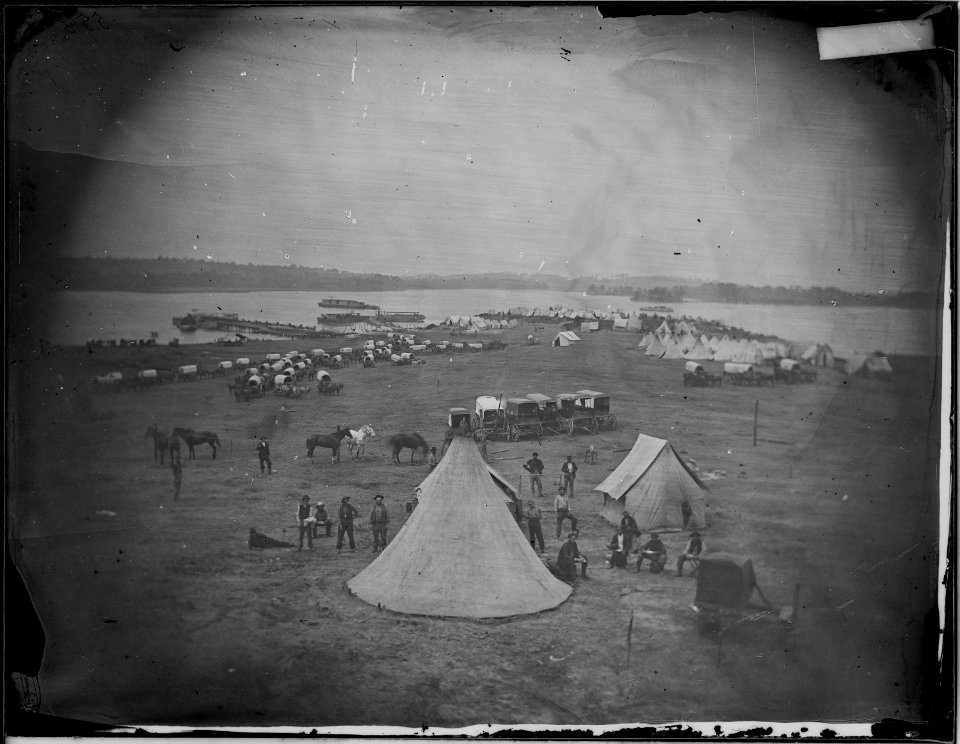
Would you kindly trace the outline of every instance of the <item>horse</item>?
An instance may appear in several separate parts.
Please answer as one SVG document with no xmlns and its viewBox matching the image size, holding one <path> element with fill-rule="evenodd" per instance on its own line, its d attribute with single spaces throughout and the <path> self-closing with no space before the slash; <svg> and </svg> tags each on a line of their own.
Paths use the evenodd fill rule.
<svg viewBox="0 0 960 744">
<path fill-rule="evenodd" d="M 359 460 L 363 454 L 365 449 L 366 439 L 377 436 L 371 424 L 364 424 L 358 431 L 350 430 L 348 439 L 347 439 L 351 455 L 352 457 L 356 448 L 356 459 Z"/>
<path fill-rule="evenodd" d="M 389 442 L 392 448 L 392 453 L 393 459 L 399 466 L 399 454 L 402 448 L 407 448 L 411 449 L 411 457 L 410 462 L 413 463 L 414 454 L 417 450 L 421 451 L 425 460 L 429 449 L 427 444 L 421 435 L 414 433 L 409 434 L 401 433 L 390 437 Z"/>
<path fill-rule="evenodd" d="M 339 462 L 339 453 L 341 442 L 344 438 L 350 436 L 350 429 L 347 427 L 341 427 L 339 424 L 336 431 L 328 435 L 320 434 L 313 435 L 307 438 L 306 442 L 307 452 L 307 457 L 312 457 L 316 447 L 319 447 L 331 449 L 331 462 Z"/>
<path fill-rule="evenodd" d="M 168 434 L 159 430 L 157 424 L 153 424 L 146 429 L 145 437 L 152 437 L 154 442 L 154 456 L 155 462 L 159 462 L 159 464 L 164 465 L 165 453 L 171 439 Z"/>
<path fill-rule="evenodd" d="M 222 445 L 216 433 L 204 431 L 196 431 L 192 429 L 176 427 L 173 431 L 173 438 L 179 437 L 188 445 L 188 459 L 195 459 L 195 446 L 205 444 L 209 444 L 213 451 L 212 459 L 216 459 L 216 454 L 217 446 Z"/>
</svg>

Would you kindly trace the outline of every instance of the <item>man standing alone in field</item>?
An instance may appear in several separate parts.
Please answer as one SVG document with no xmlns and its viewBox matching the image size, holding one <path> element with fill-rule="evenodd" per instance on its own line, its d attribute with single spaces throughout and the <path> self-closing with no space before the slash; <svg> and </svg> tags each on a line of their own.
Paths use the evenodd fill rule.
<svg viewBox="0 0 960 744">
<path fill-rule="evenodd" d="M 174 502 L 178 500 L 181 488 L 182 478 L 182 465 L 179 456 L 171 454 L 171 464 L 174 480 L 174 492 L 173 496 Z"/>
<path fill-rule="evenodd" d="M 269 445 L 265 437 L 261 437 L 256 449 L 258 454 L 259 462 L 261 473 L 264 473 L 266 467 L 267 474 L 272 474 L 272 463 L 270 457 L 270 452 Z"/>
<path fill-rule="evenodd" d="M 350 496 L 343 496 L 339 509 L 339 519 L 337 543 L 337 552 L 340 553 L 343 545 L 343 539 L 345 532 L 349 538 L 349 543 L 351 551 L 355 551 L 354 532 L 353 519 L 359 516 L 359 511 L 349 503 Z"/>
<path fill-rule="evenodd" d="M 572 456 L 568 454 L 566 462 L 561 466 L 562 483 L 571 498 L 574 496 L 574 483 L 577 471 L 577 465 L 573 461 Z"/>
<path fill-rule="evenodd" d="M 530 474 L 531 486 L 531 494 L 535 489 L 539 498 L 543 498 L 541 477 L 543 472 L 544 464 L 540 459 L 537 452 L 533 452 L 532 457 L 524 463 L 523 468 Z"/>
<path fill-rule="evenodd" d="M 380 493 L 374 497 L 375 502 L 370 519 L 374 540 L 373 552 L 384 549 L 387 543 L 387 527 L 389 519 L 386 508 L 383 503 L 383 497 Z"/>
</svg>

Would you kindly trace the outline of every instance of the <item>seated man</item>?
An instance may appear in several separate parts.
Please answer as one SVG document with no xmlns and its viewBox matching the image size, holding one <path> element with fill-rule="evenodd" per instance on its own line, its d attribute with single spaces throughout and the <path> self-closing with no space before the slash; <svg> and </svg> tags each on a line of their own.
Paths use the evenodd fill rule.
<svg viewBox="0 0 960 744">
<path fill-rule="evenodd" d="M 318 502 L 315 509 L 315 520 L 313 527 L 313 537 L 318 537 L 318 532 L 320 527 L 325 528 L 325 537 L 330 537 L 333 523 L 326 510 L 323 502 Z"/>
<path fill-rule="evenodd" d="M 648 559 L 651 565 L 649 570 L 653 573 L 660 573 L 667 561 L 666 548 L 656 532 L 650 533 L 650 539 L 642 548 L 637 560 L 636 571 L 640 572 L 643 560 Z"/>
<path fill-rule="evenodd" d="M 682 554 L 678 556 L 677 563 L 677 576 L 683 576 L 683 567 L 686 561 L 690 561 L 693 567 L 693 571 L 692 575 L 695 575 L 699 565 L 700 557 L 704 547 L 702 539 L 699 533 L 694 530 L 691 534 Z"/>
<path fill-rule="evenodd" d="M 612 539 L 609 546 L 612 552 L 610 559 L 608 568 L 626 568 L 629 549 L 629 540 L 621 527 L 618 527 L 615 534 Z"/>
<path fill-rule="evenodd" d="M 560 549 L 557 560 L 557 569 L 559 578 L 571 584 L 575 582 L 576 578 L 576 564 L 581 563 L 581 577 L 587 579 L 587 561 L 586 557 L 581 555 L 575 539 L 578 533 L 574 532 L 570 532 L 567 540 Z"/>
</svg>

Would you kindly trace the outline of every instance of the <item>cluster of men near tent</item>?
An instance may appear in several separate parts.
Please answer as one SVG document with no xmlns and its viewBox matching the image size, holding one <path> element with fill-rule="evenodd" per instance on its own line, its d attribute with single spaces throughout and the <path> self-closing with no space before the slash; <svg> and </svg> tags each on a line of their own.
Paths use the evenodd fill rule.
<svg viewBox="0 0 960 744">
<path fill-rule="evenodd" d="M 318 537 L 320 528 L 325 529 L 324 537 L 331 537 L 333 522 L 328 513 L 323 502 L 319 502 L 312 508 L 309 495 L 303 495 L 297 510 L 298 537 L 297 550 L 302 551 L 305 537 L 308 550 L 313 550 L 313 540 Z M 337 553 L 342 552 L 344 537 L 347 537 L 350 550 L 355 552 L 354 520 L 360 516 L 360 511 L 350 503 L 350 496 L 343 496 L 338 511 Z M 384 496 L 377 493 L 374 498 L 374 504 L 370 517 L 370 523 L 374 539 L 373 552 L 379 552 L 386 547 L 389 515 L 383 502 Z M 248 543 L 250 549 L 293 547 L 292 544 L 274 539 L 262 534 L 251 528 Z"/>
</svg>

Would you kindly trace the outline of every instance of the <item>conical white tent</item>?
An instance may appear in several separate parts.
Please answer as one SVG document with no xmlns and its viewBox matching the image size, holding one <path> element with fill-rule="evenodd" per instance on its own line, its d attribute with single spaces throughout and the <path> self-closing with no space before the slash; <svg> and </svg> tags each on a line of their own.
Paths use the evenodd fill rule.
<svg viewBox="0 0 960 744">
<path fill-rule="evenodd" d="M 504 502 L 504 493 L 495 483 L 473 440 L 456 437 L 434 471 L 421 483 L 422 499 L 398 534 L 367 568 L 346 583 L 350 591 L 365 602 L 401 613 L 445 617 L 488 618 L 530 614 L 554 608 L 570 596 L 571 587 L 553 576 L 535 553 Z"/>
<path fill-rule="evenodd" d="M 664 341 L 665 350 L 662 359 L 679 359 L 683 358 L 683 349 L 681 344 L 673 338 L 670 338 Z"/>
<path fill-rule="evenodd" d="M 648 331 L 641 340 L 638 345 L 638 348 L 648 348 L 653 341 L 656 337 L 653 333 Z"/>
<path fill-rule="evenodd" d="M 654 339 L 647 347 L 645 355 L 658 358 L 662 357 L 666 349 L 658 336 L 654 335 Z"/>
<path fill-rule="evenodd" d="M 620 524 L 621 514 L 624 509 L 633 516 L 642 531 L 663 530 L 702 529 L 706 527 L 704 498 L 706 488 L 679 457 L 668 441 L 640 434 L 631 450 L 617 468 L 593 490 L 603 493 L 604 503 L 599 514 L 613 524 Z"/>
<path fill-rule="evenodd" d="M 661 342 L 667 337 L 671 336 L 672 334 L 671 328 L 665 319 L 657 329 L 655 333 L 660 338 Z"/>
<path fill-rule="evenodd" d="M 684 359 L 691 360 L 708 360 L 712 358 L 712 353 L 707 346 L 700 341 L 698 341 L 691 350 L 684 354 Z"/>
</svg>

